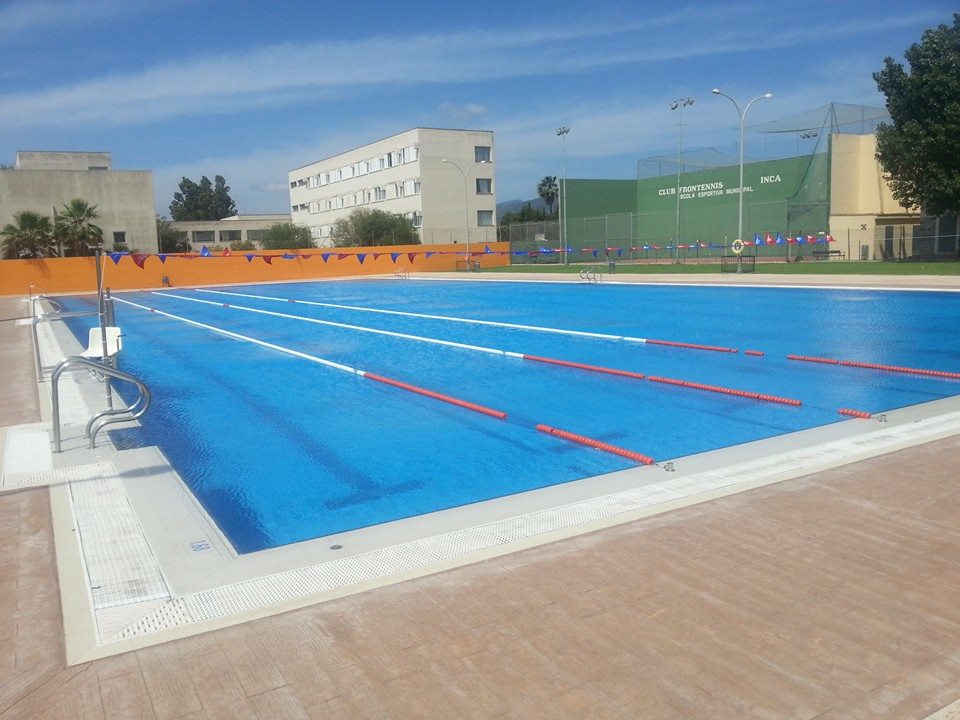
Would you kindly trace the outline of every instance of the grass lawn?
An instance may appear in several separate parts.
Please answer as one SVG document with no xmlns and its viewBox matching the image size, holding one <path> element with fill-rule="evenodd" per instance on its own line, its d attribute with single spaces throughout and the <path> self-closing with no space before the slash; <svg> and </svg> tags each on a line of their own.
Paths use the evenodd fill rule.
<svg viewBox="0 0 960 720">
<path fill-rule="evenodd" d="M 755 274 L 808 275 L 960 275 L 960 260 L 953 262 L 928 262 L 836 261 L 815 261 L 796 263 L 777 262 L 756 264 Z M 626 264 L 617 262 L 615 274 L 720 274 L 720 264 Z M 521 264 L 500 268 L 484 268 L 483 272 L 508 272 L 559 273 L 577 274 L 585 267 L 597 266 L 602 273 L 607 274 L 607 263 L 572 264 L 567 266 L 560 264 Z"/>
</svg>

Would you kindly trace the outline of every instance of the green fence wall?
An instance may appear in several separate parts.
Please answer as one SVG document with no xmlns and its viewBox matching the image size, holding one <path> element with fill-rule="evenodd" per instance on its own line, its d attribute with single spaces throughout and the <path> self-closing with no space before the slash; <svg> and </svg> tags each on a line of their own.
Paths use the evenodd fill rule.
<svg viewBox="0 0 960 720">
<path fill-rule="evenodd" d="M 568 245 L 577 246 L 607 244 L 611 241 L 636 245 L 646 243 L 668 244 L 677 239 L 677 175 L 634 180 L 584 180 L 570 179 L 566 181 L 566 208 Z M 752 163 L 744 165 L 744 239 L 752 239 L 755 233 L 784 234 L 829 232 L 829 153 Z M 697 241 L 730 244 L 737 234 L 739 168 L 734 166 L 681 174 L 680 179 L 680 244 Z"/>
</svg>

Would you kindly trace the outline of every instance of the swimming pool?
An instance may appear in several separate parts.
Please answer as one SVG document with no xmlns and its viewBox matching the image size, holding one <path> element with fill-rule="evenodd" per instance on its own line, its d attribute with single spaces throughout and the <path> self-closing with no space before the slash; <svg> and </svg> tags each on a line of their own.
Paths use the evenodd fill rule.
<svg viewBox="0 0 960 720">
<path fill-rule="evenodd" d="M 848 290 L 591 285 L 543 283 L 365 280 L 122 294 L 116 313 L 126 341 L 120 366 L 145 378 L 156 399 L 140 430 L 112 433 L 119 446 L 157 444 L 239 553 L 246 553 L 633 467 L 637 461 L 536 430 L 538 425 L 554 427 L 662 461 L 839 421 L 838 408 L 878 412 L 960 393 L 959 380 L 787 360 L 788 353 L 960 372 L 960 293 Z M 799 400 L 799 407 L 526 360 L 488 350 L 544 357 Z M 505 420 L 315 362 L 312 356 L 504 412 Z M 599 334 L 737 348 L 734 353 L 603 338 Z M 70 325 L 79 338 L 87 336 L 82 317 Z M 64 302 L 72 310 L 91 303 L 79 296 Z M 544 332 L 544 328 L 561 329 L 583 334 Z"/>
</svg>

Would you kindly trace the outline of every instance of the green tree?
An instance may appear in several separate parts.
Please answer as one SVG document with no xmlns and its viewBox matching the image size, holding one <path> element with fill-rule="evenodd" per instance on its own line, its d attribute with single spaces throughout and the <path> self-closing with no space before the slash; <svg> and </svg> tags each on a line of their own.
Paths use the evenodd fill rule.
<svg viewBox="0 0 960 720">
<path fill-rule="evenodd" d="M 924 32 L 920 42 L 910 46 L 903 55 L 910 66 L 909 71 L 889 57 L 885 59 L 883 69 L 873 74 L 879 90 L 887 96 L 887 105 L 893 124 L 881 124 L 877 130 L 877 157 L 888 177 L 894 197 L 905 207 L 918 207 L 930 215 L 960 213 L 960 14 L 954 14 L 952 26 L 942 25 Z"/>
<path fill-rule="evenodd" d="M 230 250 L 235 251 L 248 251 L 256 249 L 256 245 L 254 242 L 247 240 L 234 240 L 229 245 Z"/>
<path fill-rule="evenodd" d="M 97 205 L 92 205 L 80 198 L 74 198 L 67 203 L 57 212 L 54 225 L 54 237 L 61 256 L 88 256 L 94 254 L 95 249 L 102 248 L 104 240 L 102 229 L 92 222 L 98 218 Z"/>
<path fill-rule="evenodd" d="M 398 213 L 391 213 L 376 209 L 359 208 L 349 215 L 334 222 L 331 232 L 331 242 L 336 247 L 354 247 L 420 244 L 420 239 L 412 219 Z"/>
<path fill-rule="evenodd" d="M 14 223 L 5 225 L 0 232 L 3 238 L 0 250 L 4 259 L 26 259 L 50 257 L 55 255 L 54 227 L 50 218 L 31 211 L 23 211 L 13 215 Z"/>
<path fill-rule="evenodd" d="M 526 203 L 518 212 L 506 212 L 501 219 L 500 224 L 505 225 L 513 223 L 518 223 L 551 220 L 554 216 L 541 209 L 533 207 L 531 203 Z"/>
<path fill-rule="evenodd" d="M 209 220 L 218 220 L 237 214 L 237 208 L 229 193 L 230 189 L 222 176 L 216 175 L 213 184 L 206 176 L 202 176 L 200 182 L 196 183 L 184 176 L 179 184 L 179 191 L 174 193 L 174 198 L 169 207 L 172 219 L 176 221 Z"/>
<path fill-rule="evenodd" d="M 547 204 L 548 213 L 552 213 L 554 204 L 558 198 L 559 192 L 556 176 L 545 176 L 539 183 L 537 187 L 537 195 Z"/>
<path fill-rule="evenodd" d="M 281 222 L 273 225 L 263 233 L 260 241 L 262 248 L 271 250 L 312 248 L 316 246 L 311 238 L 309 229 L 304 226 L 295 225 L 290 222 Z"/>
<path fill-rule="evenodd" d="M 188 241 L 186 232 L 175 229 L 169 221 L 164 218 L 157 217 L 156 224 L 159 248 L 159 252 L 164 253 L 183 253 L 191 251 L 191 247 Z"/>
</svg>

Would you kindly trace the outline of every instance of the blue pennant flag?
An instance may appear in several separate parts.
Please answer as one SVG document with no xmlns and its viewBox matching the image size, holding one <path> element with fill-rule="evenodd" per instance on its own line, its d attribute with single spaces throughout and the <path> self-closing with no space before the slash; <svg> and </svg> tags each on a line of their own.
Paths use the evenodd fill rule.
<svg viewBox="0 0 960 720">
<path fill-rule="evenodd" d="M 759 246 L 763 244 L 763 239 L 762 239 L 760 234 L 756 232 L 754 240 L 754 245 Z"/>
<path fill-rule="evenodd" d="M 485 245 L 484 253 L 486 254 L 490 254 L 491 252 L 489 245 Z"/>
<path fill-rule="evenodd" d="M 593 257 L 596 258 L 598 257 L 598 250 L 593 250 L 592 253 Z"/>
<path fill-rule="evenodd" d="M 297 256 L 294 254 L 286 253 L 281 256 L 284 259 L 295 259 Z"/>
<path fill-rule="evenodd" d="M 776 236 L 775 242 L 778 246 L 784 244 L 784 239 L 781 233 L 779 231 Z"/>
<path fill-rule="evenodd" d="M 805 244 L 806 242 L 806 238 L 804 234 L 802 233 L 798 233 L 797 236 L 797 243 L 801 243 Z"/>
<path fill-rule="evenodd" d="M 164 254 L 158 254 L 157 256 L 161 263 L 164 264 L 167 258 L 168 257 Z"/>
<path fill-rule="evenodd" d="M 211 257 L 212 255 L 211 251 L 206 247 L 208 246 L 203 245 L 201 249 L 200 256 L 201 257 Z"/>
<path fill-rule="evenodd" d="M 652 248 L 648 245 L 643 245 L 642 248 L 644 251 L 648 251 Z"/>
<path fill-rule="evenodd" d="M 331 253 L 321 253 L 322 260 L 326 263 L 330 257 Z"/>
<path fill-rule="evenodd" d="M 617 248 L 616 250 L 618 258 L 619 257 L 621 257 L 623 252 L 623 248 Z"/>
<path fill-rule="evenodd" d="M 427 253 L 426 251 L 425 257 L 428 259 L 434 255 L 435 254 L 437 253 L 429 251 Z M 392 253 L 391 256 L 393 255 Z"/>
<path fill-rule="evenodd" d="M 115 253 L 110 253 L 109 256 L 113 261 L 116 264 L 114 265 L 118 264 L 121 258 L 124 254 L 125 253 L 117 252 L 113 252 Z"/>
<path fill-rule="evenodd" d="M 360 264 L 362 265 L 367 255 L 367 253 L 358 253 L 356 256 Z"/>
<path fill-rule="evenodd" d="M 243 256 L 247 259 L 248 263 L 252 262 L 252 260 L 257 256 L 253 254 L 246 254 Z"/>
<path fill-rule="evenodd" d="M 397 260 L 400 255 L 400 253 L 393 252 L 395 253 L 390 253 L 390 256 L 393 263 L 396 264 Z"/>
</svg>

